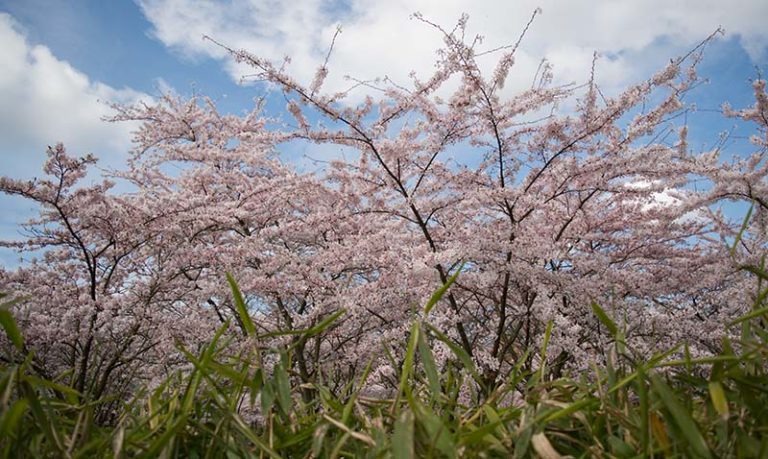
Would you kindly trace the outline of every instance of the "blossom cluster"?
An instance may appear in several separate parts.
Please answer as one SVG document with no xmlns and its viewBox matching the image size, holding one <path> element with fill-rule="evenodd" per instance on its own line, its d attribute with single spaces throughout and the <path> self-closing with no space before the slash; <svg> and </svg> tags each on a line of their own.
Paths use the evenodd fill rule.
<svg viewBox="0 0 768 459">
<path fill-rule="evenodd" d="M 559 372 L 604 358 L 610 337 L 590 311 L 597 301 L 621 323 L 626 339 L 638 349 L 650 350 L 686 341 L 694 353 L 716 352 L 722 323 L 742 312 L 754 288 L 738 266 L 762 259 L 766 249 L 768 185 L 765 155 L 768 104 L 763 81 L 755 83 L 756 106 L 725 113 L 756 125 L 756 153 L 726 164 L 716 151 L 690 152 L 684 127 L 674 142 L 662 135 L 685 107 L 680 100 L 696 85 L 695 65 L 679 59 L 654 76 L 612 98 L 599 97 L 594 77 L 581 95 L 572 87 L 553 87 L 549 81 L 512 97 L 503 92 L 503 81 L 514 68 L 514 48 L 506 48 L 495 71 L 486 79 L 479 64 L 478 41 L 465 43 L 462 23 L 445 38 L 433 76 L 407 88 L 391 84 L 380 95 L 355 106 L 344 103 L 344 94 L 324 94 L 321 86 L 329 70 L 324 64 L 307 87 L 283 69 L 247 52 L 230 50 L 239 61 L 252 65 L 260 77 L 283 90 L 294 125 L 265 115 L 258 109 L 243 117 L 219 114 L 211 100 L 166 97 L 153 106 L 118 107 L 117 121 L 142 121 L 127 170 L 117 175 L 136 189 L 122 194 L 109 192 L 113 184 L 79 185 L 95 158 L 73 159 L 61 145 L 50 149 L 44 170 L 48 178 L 29 182 L 0 177 L 0 191 L 38 202 L 41 216 L 27 224 L 28 240 L 14 244 L 20 250 L 46 249 L 41 259 L 14 270 L 0 270 L 0 290 L 24 297 L 14 309 L 42 375 L 67 378 L 75 389 L 95 395 L 130 393 L 138 379 L 145 382 L 178 368 L 181 345 L 191 349 L 207 341 L 224 321 L 241 325 L 224 277 L 231 272 L 245 294 L 257 331 L 273 344 L 294 346 L 294 376 L 308 383 L 324 373 L 342 385 L 373 361 L 372 387 L 389 387 L 411 323 L 432 293 L 460 268 L 459 278 L 427 319 L 474 359 L 489 385 L 501 383 L 504 373 L 526 356 L 526 350 L 538 345 L 549 321 L 555 323 L 549 354 Z M 356 149 L 355 159 L 331 161 L 321 173 L 300 173 L 274 153 L 286 144 L 308 142 Z M 754 203 L 754 211 L 733 249 L 728 246 L 740 229 L 717 211 L 715 204 L 734 200 Z M 331 328 L 304 341 L 271 332 L 307 329 L 342 308 L 346 313 Z M 435 346 L 438 365 L 449 365 L 453 355 L 442 345 Z M 574 113 L 557 109 L 564 99 L 579 97 Z M 244 331 L 233 327 L 234 344 L 245 339 Z M 708 183 L 698 192 L 692 183 Z"/>
</svg>

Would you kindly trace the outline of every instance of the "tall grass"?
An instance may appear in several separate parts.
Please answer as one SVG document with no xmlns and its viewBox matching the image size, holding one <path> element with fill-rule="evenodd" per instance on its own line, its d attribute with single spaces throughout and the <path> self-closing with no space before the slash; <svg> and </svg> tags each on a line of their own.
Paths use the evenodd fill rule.
<svg viewBox="0 0 768 459">
<path fill-rule="evenodd" d="M 193 458 L 274 457 L 394 457 L 606 457 L 768 457 L 768 289 L 764 285 L 768 275 L 761 267 L 749 267 L 758 280 L 758 295 L 750 313 L 727 325 L 742 331 L 737 343 L 724 338 L 721 352 L 713 357 L 672 359 L 671 355 L 688 355 L 682 346 L 639 361 L 624 341 L 620 328 L 598 304 L 592 305 L 595 315 L 615 337 L 606 365 L 595 365 L 590 374 L 577 377 L 554 377 L 543 362 L 535 371 L 522 371 L 522 364 L 507 374 L 504 384 L 489 393 L 481 391 L 483 380 L 468 354 L 423 319 L 414 319 L 398 373 L 399 387 L 386 397 L 369 398 L 364 390 L 368 369 L 356 381 L 332 393 L 322 376 L 316 384 L 298 384 L 292 373 L 294 357 L 292 348 L 262 348 L 235 280 L 229 277 L 233 297 L 250 344 L 233 355 L 225 324 L 205 347 L 195 352 L 178 345 L 190 365 L 187 370 L 175 372 L 155 388 L 139 390 L 131 400 L 85 400 L 71 388 L 38 376 L 31 367 L 32 358 L 10 313 L 11 301 L 0 305 L 0 324 L 24 361 L 0 368 L 0 451 L 3 457 L 165 457 Z M 431 354 L 435 342 L 444 342 L 454 353 L 454 363 L 440 369 Z M 93 416 L 96 409 L 110 403 L 118 406 L 114 425 L 99 425 Z M 299 333 L 299 338 L 321 334 L 341 316 L 342 311 Z M 426 318 L 454 278 L 431 298 L 420 315 Z M 550 326 L 540 348 L 527 351 L 545 361 Z"/>
</svg>

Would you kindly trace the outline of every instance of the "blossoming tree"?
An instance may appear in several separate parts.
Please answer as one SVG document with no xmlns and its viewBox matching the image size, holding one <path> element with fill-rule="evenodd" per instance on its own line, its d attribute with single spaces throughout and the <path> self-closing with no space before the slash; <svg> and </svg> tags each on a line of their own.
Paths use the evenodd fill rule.
<svg viewBox="0 0 768 459">
<path fill-rule="evenodd" d="M 60 146 L 50 149 L 45 180 L 26 182 L 2 177 L 0 191 L 25 197 L 41 204 L 41 217 L 29 223 L 29 240 L 14 244 L 21 249 L 47 249 L 41 261 L 0 274 L 0 288 L 26 297 L 15 309 L 43 374 L 64 376 L 75 389 L 93 395 L 130 390 L 131 374 L 149 378 L 175 367 L 175 342 L 194 345 L 205 341 L 222 321 L 238 320 L 223 277 L 230 271 L 240 283 L 259 331 L 271 340 L 295 344 L 294 377 L 311 383 L 322 370 L 341 385 L 372 360 L 376 369 L 372 378 L 387 382 L 410 323 L 427 297 L 459 269 L 462 274 L 428 318 L 482 367 L 482 385 L 489 389 L 503 380 L 504 372 L 524 358 L 529 368 L 539 364 L 525 351 L 538 344 L 548 322 L 555 322 L 551 356 L 555 371 L 601 359 L 609 336 L 589 311 L 594 300 L 612 312 L 638 350 L 685 341 L 699 354 L 716 349 L 722 322 L 740 312 L 751 290 L 739 270 L 740 262 L 756 262 L 765 252 L 767 109 L 765 82 L 755 82 L 756 106 L 724 113 L 757 124 L 756 152 L 742 161 L 722 162 L 717 151 L 694 153 L 687 142 L 687 128 L 674 123 L 686 108 L 680 100 L 696 83 L 697 52 L 673 61 L 657 74 L 614 97 L 603 97 L 592 76 L 584 88 L 553 86 L 546 67 L 531 89 L 510 96 L 503 86 L 514 65 L 516 45 L 495 50 L 499 60 L 491 76 L 481 72 L 479 41 L 464 42 L 465 17 L 452 32 L 432 24 L 445 38 L 433 76 L 404 87 L 386 81 L 360 104 L 345 101 L 346 93 L 328 94 L 322 90 L 328 67 L 321 65 L 312 83 L 300 84 L 284 69 L 246 51 L 229 50 L 285 95 L 290 122 L 271 119 L 258 108 L 244 117 L 219 114 L 209 100 L 166 98 L 153 106 L 119 107 L 116 120 L 141 120 L 129 169 L 118 175 L 135 186 L 133 193 L 109 193 L 110 183 L 77 187 L 94 158 L 73 159 Z M 320 174 L 299 173 L 275 154 L 291 141 L 337 145 L 357 152 L 352 160 L 333 160 Z M 728 246 L 738 230 L 713 208 L 723 200 L 754 201 L 754 214 L 732 251 Z M 307 339 L 271 333 L 307 328 L 343 308 L 347 312 L 330 330 Z M 451 358 L 444 347 L 437 358 L 444 365 Z"/>
</svg>

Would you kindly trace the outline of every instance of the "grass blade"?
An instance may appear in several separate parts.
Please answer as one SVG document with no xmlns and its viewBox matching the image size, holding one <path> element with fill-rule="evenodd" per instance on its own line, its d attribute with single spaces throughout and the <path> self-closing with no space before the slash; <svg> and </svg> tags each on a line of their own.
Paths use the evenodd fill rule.
<svg viewBox="0 0 768 459">
<path fill-rule="evenodd" d="M 465 263 L 461 263 L 458 267 L 454 273 L 440 288 L 435 291 L 427 302 L 424 308 L 424 316 L 428 315 L 429 313 L 444 295 L 450 287 L 456 280 L 460 273 Z"/>
<path fill-rule="evenodd" d="M 247 336 L 252 337 L 256 335 L 255 327 L 249 313 L 243 296 L 236 281 L 230 273 L 226 273 L 226 277 L 231 289 L 236 311 L 245 332 Z"/>
<path fill-rule="evenodd" d="M 711 452 L 698 427 L 688 410 L 684 407 L 675 395 L 672 389 L 662 380 L 660 376 L 653 374 L 650 378 L 653 389 L 671 415 L 672 419 L 679 428 L 696 456 L 706 458 L 712 457 Z"/>
<path fill-rule="evenodd" d="M 24 340 L 22 335 L 11 312 L 6 308 L 10 307 L 11 303 L 4 303 L 0 308 L 0 324 L 13 345 L 20 351 L 22 351 L 24 346 Z"/>
<path fill-rule="evenodd" d="M 411 459 L 415 458 L 414 437 L 414 420 L 413 413 L 409 410 L 404 410 L 400 415 L 395 422 L 392 438 L 392 453 L 394 459 Z"/>
<path fill-rule="evenodd" d="M 618 328 L 616 324 L 608 315 L 603 308 L 598 305 L 598 303 L 593 301 L 591 305 L 592 309 L 594 313 L 601 323 L 605 325 L 611 335 L 615 337 L 618 333 Z"/>
</svg>

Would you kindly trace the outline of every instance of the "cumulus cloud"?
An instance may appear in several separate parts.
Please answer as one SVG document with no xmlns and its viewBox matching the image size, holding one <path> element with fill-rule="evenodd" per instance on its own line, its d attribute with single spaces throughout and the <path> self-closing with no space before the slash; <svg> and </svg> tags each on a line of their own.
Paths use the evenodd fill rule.
<svg viewBox="0 0 768 459">
<path fill-rule="evenodd" d="M 20 27 L 9 15 L 0 13 L 0 69 L 0 100 L 0 154 L 3 158 L 3 175 L 31 175 L 38 171 L 47 145 L 64 142 L 73 153 L 94 153 L 111 166 L 116 166 L 130 147 L 130 132 L 135 126 L 103 122 L 102 118 L 113 114 L 108 102 L 130 103 L 149 98 L 144 94 L 128 88 L 117 89 L 89 78 L 66 62 L 56 58 L 47 47 L 29 43 Z"/>
<path fill-rule="evenodd" d="M 514 90 L 529 86 L 541 59 L 546 57 L 554 65 L 556 83 L 583 82 L 588 78 L 593 52 L 597 51 L 607 56 L 598 66 L 600 84 L 607 89 L 618 89 L 664 65 L 667 59 L 686 52 L 720 26 L 724 27 L 757 64 L 767 57 L 768 31 L 764 26 L 764 18 L 768 17 L 768 2 L 760 0 L 690 0 L 671 2 L 664 0 L 574 0 L 566 2 L 551 0 L 479 0 L 471 2 L 463 0 L 393 0 L 386 2 L 370 0 L 284 2 L 277 0 L 233 0 L 224 5 L 214 1 L 186 0 L 137 0 L 153 28 L 151 33 L 164 44 L 187 58 L 219 58 L 236 81 L 249 72 L 247 68 L 233 64 L 224 50 L 201 38 L 204 34 L 235 48 L 242 48 L 276 61 L 290 55 L 292 71 L 305 82 L 310 82 L 317 67 L 322 63 L 337 25 L 342 25 L 343 32 L 335 46 L 328 83 L 334 91 L 349 86 L 341 77 L 348 75 L 363 79 L 387 76 L 404 83 L 411 71 L 426 77 L 432 67 L 434 51 L 441 43 L 440 33 L 409 17 L 417 10 L 434 22 L 450 28 L 463 13 L 470 14 L 469 33 L 485 35 L 487 48 L 515 42 L 535 8 L 541 6 L 544 14 L 537 19 L 518 52 L 516 68 L 508 85 Z"/>
<path fill-rule="evenodd" d="M 127 123 L 116 124 L 102 121 L 102 117 L 113 114 L 108 102 L 132 103 L 149 98 L 144 94 L 127 88 L 117 89 L 89 78 L 66 62 L 56 58 L 47 47 L 29 43 L 23 31 L 10 15 L 0 13 L 0 101 L 0 174 L 20 178 L 39 176 L 47 145 L 63 142 L 73 154 L 94 153 L 102 159 L 101 164 L 119 168 L 130 147 L 131 131 L 136 127 Z M 0 224 L 0 239 L 17 239 L 19 235 L 18 224 L 35 214 L 35 207 L 21 198 L 0 195 L 0 207 L 3 211 L 3 218 Z M 19 255 L 0 247 L 0 266 L 13 267 L 19 265 Z"/>
</svg>

